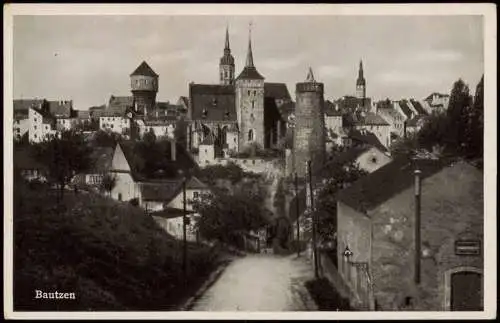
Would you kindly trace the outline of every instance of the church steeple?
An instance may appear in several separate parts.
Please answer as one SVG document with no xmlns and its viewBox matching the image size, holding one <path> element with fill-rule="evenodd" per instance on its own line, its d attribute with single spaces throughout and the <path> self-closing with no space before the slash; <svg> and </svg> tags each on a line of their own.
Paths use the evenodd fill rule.
<svg viewBox="0 0 500 323">
<path fill-rule="evenodd" d="M 252 48 L 251 43 L 251 25 L 250 23 L 249 30 L 249 40 L 247 54 L 246 63 L 246 67 L 254 67 L 253 58 Z"/>
<path fill-rule="evenodd" d="M 356 96 L 360 99 L 364 100 L 366 96 L 366 81 L 364 77 L 363 65 L 362 60 L 360 60 L 358 73 L 358 77 L 356 83 Z"/>
<path fill-rule="evenodd" d="M 226 26 L 226 30 L 225 45 L 224 52 L 226 52 L 226 51 L 230 53 L 230 48 L 229 37 L 228 26 Z"/>
<path fill-rule="evenodd" d="M 363 65 L 362 60 L 360 60 L 359 67 L 357 83 L 357 85 L 365 85 L 366 82 L 364 78 Z"/>
<path fill-rule="evenodd" d="M 234 57 L 231 54 L 229 39 L 228 27 L 226 25 L 225 43 L 223 56 L 221 57 L 219 66 L 220 80 L 220 84 L 229 85 L 234 83 L 235 71 Z"/>
</svg>

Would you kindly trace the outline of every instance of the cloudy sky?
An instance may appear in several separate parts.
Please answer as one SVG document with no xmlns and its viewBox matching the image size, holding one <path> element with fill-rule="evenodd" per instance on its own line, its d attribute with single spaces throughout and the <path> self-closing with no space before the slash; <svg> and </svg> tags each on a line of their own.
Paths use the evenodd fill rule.
<svg viewBox="0 0 500 323">
<path fill-rule="evenodd" d="M 325 83 L 325 97 L 330 99 L 354 93 L 359 59 L 363 60 L 368 96 L 379 99 L 388 97 L 392 99 L 411 97 L 420 99 L 435 91 L 448 93 L 454 81 L 461 77 L 473 90 L 484 71 L 483 52 L 483 19 L 479 16 L 232 16 L 15 16 L 13 29 L 14 98 L 73 99 L 75 108 L 82 109 L 106 103 L 110 95 L 129 95 L 129 75 L 144 59 L 160 76 L 160 87 L 157 99 L 175 101 L 180 95 L 188 95 L 188 83 L 218 83 L 218 62 L 223 52 L 225 29 L 229 24 L 231 49 L 236 61 L 236 73 L 240 73 L 245 61 L 248 39 L 248 25 L 252 20 L 252 40 L 255 66 L 268 82 L 286 82 L 291 95 L 295 97 L 295 83 L 305 80 L 308 67 L 312 67 L 317 80 Z"/>
</svg>

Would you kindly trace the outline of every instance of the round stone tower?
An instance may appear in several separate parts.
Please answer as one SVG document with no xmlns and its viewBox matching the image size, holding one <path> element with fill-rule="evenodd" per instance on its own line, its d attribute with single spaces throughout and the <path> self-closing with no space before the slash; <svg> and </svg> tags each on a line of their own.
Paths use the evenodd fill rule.
<svg viewBox="0 0 500 323">
<path fill-rule="evenodd" d="M 130 75 L 131 83 L 131 90 L 134 100 L 134 108 L 137 113 L 145 115 L 152 112 L 156 102 L 156 95 L 158 91 L 158 76 L 144 60 L 135 71 Z"/>
<path fill-rule="evenodd" d="M 306 174 L 306 162 L 311 159 L 311 168 L 313 173 L 322 167 L 326 159 L 325 138 L 324 103 L 324 85 L 315 81 L 311 68 L 309 70 L 306 81 L 301 83 L 296 83 L 296 95 L 295 122 L 293 146 L 294 150 L 295 170 L 299 178 L 304 178 Z"/>
</svg>

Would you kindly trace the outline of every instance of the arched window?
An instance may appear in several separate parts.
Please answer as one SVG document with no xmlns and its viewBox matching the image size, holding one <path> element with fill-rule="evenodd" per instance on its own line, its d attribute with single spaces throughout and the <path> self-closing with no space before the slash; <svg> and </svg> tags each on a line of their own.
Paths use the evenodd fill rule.
<svg viewBox="0 0 500 323">
<path fill-rule="evenodd" d="M 228 76 L 228 71 L 226 70 L 225 69 L 224 74 L 225 78 L 229 77 Z"/>
<path fill-rule="evenodd" d="M 248 132 L 248 141 L 252 141 L 254 140 L 254 136 L 253 129 L 250 129 Z"/>
</svg>

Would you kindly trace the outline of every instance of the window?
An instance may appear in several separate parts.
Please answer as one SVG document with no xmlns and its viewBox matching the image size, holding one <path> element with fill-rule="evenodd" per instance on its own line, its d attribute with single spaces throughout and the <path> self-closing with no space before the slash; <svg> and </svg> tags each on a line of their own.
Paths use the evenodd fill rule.
<svg viewBox="0 0 500 323">
<path fill-rule="evenodd" d="M 34 122 L 37 122 L 37 118 L 34 118 Z"/>
<path fill-rule="evenodd" d="M 234 138 L 234 142 L 235 144 L 237 139 L 235 138 Z"/>
<path fill-rule="evenodd" d="M 254 109 L 254 101 L 252 101 L 252 109 Z"/>
<path fill-rule="evenodd" d="M 254 140 L 254 136 L 253 129 L 250 129 L 248 132 L 248 141 L 252 141 Z"/>
<path fill-rule="evenodd" d="M 249 96 L 251 91 L 249 90 L 248 90 L 248 94 Z"/>
<path fill-rule="evenodd" d="M 34 134 L 34 138 L 37 138 L 37 134 Z"/>
<path fill-rule="evenodd" d="M 199 198 L 199 192 L 195 192 L 197 191 L 193 192 L 193 198 L 195 199 Z"/>
<path fill-rule="evenodd" d="M 207 149 L 205 149 L 205 153 L 207 153 Z"/>
<path fill-rule="evenodd" d="M 228 71 L 226 70 L 225 69 L 224 74 L 225 78 L 229 77 L 228 76 Z"/>
<path fill-rule="evenodd" d="M 255 91 L 254 89 L 253 94 L 256 95 L 256 90 Z"/>
<path fill-rule="evenodd" d="M 34 127 L 34 130 L 38 129 L 37 128 L 36 124 Z"/>
<path fill-rule="evenodd" d="M 148 85 L 148 81 L 149 80 L 145 79 L 145 85 Z"/>
<path fill-rule="evenodd" d="M 47 131 L 49 129 L 48 125 L 46 125 L 45 128 Z"/>
<path fill-rule="evenodd" d="M 122 201 L 122 195 L 120 192 L 118 195 L 118 200 L 121 201 Z"/>
<path fill-rule="evenodd" d="M 255 165 L 255 160 L 252 160 L 253 165 Z"/>
</svg>

